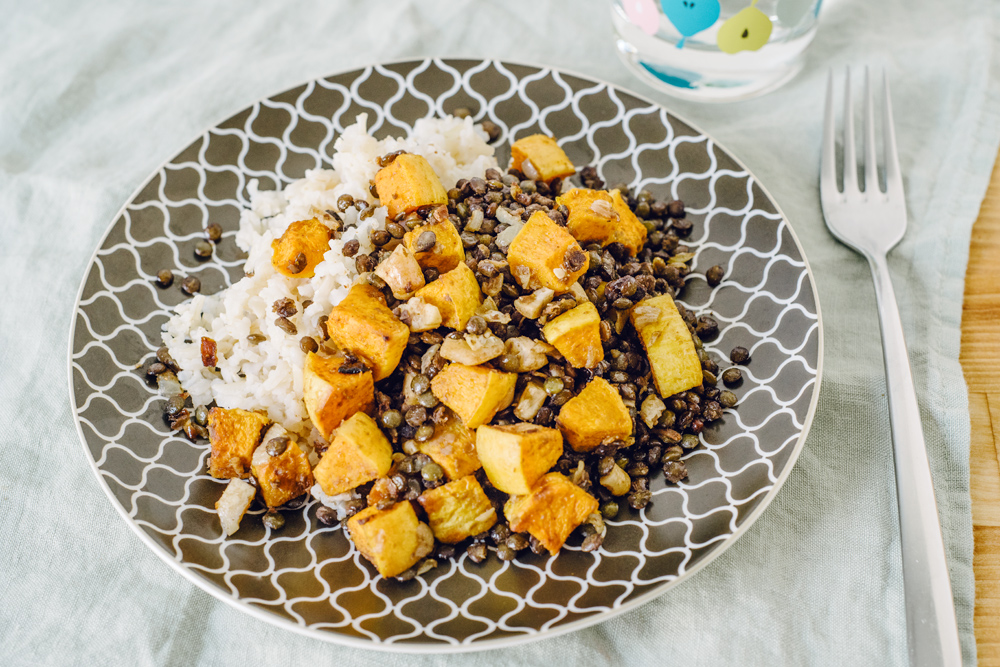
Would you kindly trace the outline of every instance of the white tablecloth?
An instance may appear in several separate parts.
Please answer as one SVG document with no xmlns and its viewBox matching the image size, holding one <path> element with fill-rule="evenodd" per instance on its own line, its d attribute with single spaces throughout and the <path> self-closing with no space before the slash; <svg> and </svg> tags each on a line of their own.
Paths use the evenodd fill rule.
<svg viewBox="0 0 1000 667">
<path fill-rule="evenodd" d="M 911 230 L 891 259 L 922 405 L 967 663 L 974 662 L 968 406 L 958 355 L 963 284 L 970 234 L 1000 141 L 999 6 L 987 0 L 961 2 L 836 0 L 825 7 L 807 70 L 782 90 L 754 101 L 709 107 L 673 102 L 633 80 L 614 55 L 607 2 L 600 0 L 489 3 L 475 0 L 143 3 L 55 1 L 7 4 L 0 29 L 0 442 L 0 663 L 7 665 L 230 664 L 453 664 L 904 665 L 906 656 L 901 573 L 887 413 L 872 288 L 864 261 L 831 239 L 822 224 L 817 189 L 822 102 L 827 68 L 869 64 L 886 67 L 894 87 L 897 131 L 911 217 Z M 448 658 L 418 658 L 342 648 L 280 630 L 223 604 L 186 581 L 142 545 L 101 492 L 78 441 L 67 395 L 66 350 L 74 296 L 94 247 L 119 207 L 152 170 L 208 127 L 258 99 L 312 78 L 378 61 L 431 55 L 493 57 L 548 64 L 617 83 L 662 101 L 712 134 L 753 170 L 787 213 L 813 264 L 827 333 L 825 375 L 817 419 L 799 462 L 769 510 L 728 552 L 687 582 L 640 609 L 586 630 L 512 649 Z"/>
</svg>

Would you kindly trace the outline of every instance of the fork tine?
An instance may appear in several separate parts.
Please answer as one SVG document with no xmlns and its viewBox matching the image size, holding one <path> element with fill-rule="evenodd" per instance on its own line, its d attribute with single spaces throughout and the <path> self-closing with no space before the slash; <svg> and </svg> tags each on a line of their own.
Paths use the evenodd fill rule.
<svg viewBox="0 0 1000 667">
<path fill-rule="evenodd" d="M 864 143 L 865 161 L 864 165 L 865 177 L 865 193 L 871 193 L 880 192 L 875 142 L 874 107 L 869 68 L 865 67 L 865 138 Z"/>
<path fill-rule="evenodd" d="M 833 72 L 831 68 L 828 75 L 827 92 L 825 107 L 824 128 L 821 156 L 820 186 L 824 193 L 834 193 L 838 192 L 837 183 L 835 143 L 835 127 L 833 81 Z"/>
<path fill-rule="evenodd" d="M 903 196 L 901 179 L 892 114 L 892 109 L 889 84 L 886 72 L 883 70 L 884 99 L 883 120 L 883 125 L 885 160 L 885 176 L 887 193 Z"/>
<path fill-rule="evenodd" d="M 857 173 L 857 167 L 853 115 L 853 105 L 850 78 L 850 68 L 847 68 L 845 79 L 845 100 L 843 130 L 843 190 L 845 194 L 858 190 Z"/>
</svg>

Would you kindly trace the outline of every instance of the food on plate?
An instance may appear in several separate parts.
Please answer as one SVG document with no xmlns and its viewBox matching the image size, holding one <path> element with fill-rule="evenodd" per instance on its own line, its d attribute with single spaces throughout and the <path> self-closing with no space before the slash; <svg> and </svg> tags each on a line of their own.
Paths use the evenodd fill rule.
<svg viewBox="0 0 1000 667">
<path fill-rule="evenodd" d="M 334 345 L 364 360 L 366 369 L 370 368 L 375 382 L 385 378 L 397 367 L 407 344 L 409 329 L 387 308 L 385 295 L 371 284 L 356 284 L 342 301 L 330 311 L 326 324 L 326 333 Z M 363 372 L 359 364 L 356 372 Z"/>
<path fill-rule="evenodd" d="M 592 368 L 605 358 L 600 335 L 600 316 L 595 306 L 588 300 L 557 316 L 543 326 L 542 333 L 546 340 L 575 368 Z"/>
<path fill-rule="evenodd" d="M 640 301 L 631 308 L 630 315 L 632 323 L 646 351 L 655 384 L 661 396 L 670 396 L 700 385 L 703 381 L 703 369 L 688 327 L 669 293 L 657 297 Z"/>
<path fill-rule="evenodd" d="M 264 435 L 261 443 L 254 452 L 251 461 L 251 471 L 261 492 L 264 503 L 269 508 L 278 507 L 305 494 L 313 484 L 312 468 L 307 455 L 298 445 L 295 437 L 279 424 L 273 424 Z"/>
<path fill-rule="evenodd" d="M 454 480 L 436 488 L 427 490 L 418 497 L 418 501 L 427 515 L 429 524 L 435 538 L 446 544 L 454 544 L 490 529 L 497 522 L 497 513 L 476 478 L 470 475 Z"/>
<path fill-rule="evenodd" d="M 311 422 L 324 438 L 329 439 L 332 432 L 346 419 L 359 411 L 370 412 L 374 409 L 374 384 L 371 371 L 357 367 L 357 358 L 341 353 L 325 356 L 310 351 L 306 358 L 303 373 L 303 399 Z M 347 372 L 356 369 L 361 372 Z"/>
<path fill-rule="evenodd" d="M 476 431 L 467 427 L 457 415 L 446 410 L 441 420 L 437 422 L 434 434 L 426 440 L 416 444 L 417 449 L 428 457 L 442 469 L 448 480 L 455 480 L 472 474 L 483 467 L 477 453 L 475 439 Z"/>
<path fill-rule="evenodd" d="M 208 412 L 208 433 L 211 444 L 210 473 L 215 478 L 243 478 L 249 475 L 253 453 L 259 443 L 263 429 L 270 421 L 265 415 L 236 408 L 226 409 L 215 407 Z"/>
<path fill-rule="evenodd" d="M 598 510 L 598 501 L 563 475 L 556 473 L 549 473 L 539 478 L 523 495 L 512 496 L 503 507 L 512 531 L 525 531 L 535 538 L 552 554 L 557 553 L 572 532 L 589 516 Z"/>
<path fill-rule="evenodd" d="M 450 221 L 446 220 L 441 222 L 418 226 L 404 234 L 404 244 L 413 254 L 422 269 L 434 268 L 439 274 L 446 274 L 465 262 L 466 258 L 462 240 L 455 226 Z"/>
<path fill-rule="evenodd" d="M 228 536 L 233 534 L 239 529 L 240 523 L 245 513 L 252 503 L 256 494 L 256 489 L 253 485 L 235 478 L 230 480 L 215 506 L 220 518 L 221 525 L 224 533 Z"/>
<path fill-rule="evenodd" d="M 291 223 L 281 237 L 272 242 L 272 253 L 271 263 L 276 271 L 287 277 L 312 278 L 314 274 L 315 267 L 323 260 L 323 256 L 329 247 L 330 229 L 316 218 Z"/>
<path fill-rule="evenodd" d="M 535 134 L 520 139 L 514 142 L 511 147 L 511 168 L 519 171 L 530 180 L 549 182 L 557 178 L 563 178 L 574 174 L 576 170 L 573 164 L 554 138 L 543 134 Z"/>
<path fill-rule="evenodd" d="M 437 308 L 444 327 L 457 330 L 463 330 L 481 305 L 483 300 L 479 284 L 475 275 L 466 263 L 462 262 L 436 280 L 418 290 L 416 296 Z"/>
<path fill-rule="evenodd" d="M 559 412 L 557 419 L 558 426 L 570 447 L 576 452 L 589 452 L 606 443 L 620 441 L 627 441 L 633 434 L 633 421 L 630 412 L 618 390 L 601 377 L 594 377 L 581 392 L 566 402 Z"/>
<path fill-rule="evenodd" d="M 447 204 L 448 196 L 437 175 L 423 155 L 405 153 L 395 155 L 390 154 L 381 159 L 385 164 L 374 177 L 374 187 L 382 205 L 386 207 L 388 218 L 393 219 L 402 213 L 409 213 L 423 206 Z"/>
<path fill-rule="evenodd" d="M 386 509 L 370 506 L 351 517 L 346 523 L 352 539 L 359 552 L 372 563 L 383 577 L 393 577 L 401 574 L 431 552 L 434 546 L 434 537 L 429 527 L 418 519 L 411 502 L 403 500 Z"/>
<path fill-rule="evenodd" d="M 688 477 L 683 453 L 700 445 L 698 434 L 738 402 L 734 393 L 716 386 L 718 376 L 733 388 L 743 381 L 738 368 L 721 369 L 702 343 L 718 333 L 718 322 L 677 302 L 695 253 L 685 240 L 693 228 L 681 202 L 664 202 L 624 185 L 608 189 L 593 166 L 578 170 L 554 138 L 534 134 L 513 143 L 510 167 L 500 170 L 485 132 L 466 117 L 418 120 L 409 138 L 374 140 L 361 117 L 338 138 L 329 169 L 315 169 L 278 192 L 261 191 L 253 180 L 235 241 L 247 254 L 244 277 L 215 296 L 184 288 L 191 296 L 164 326 L 164 343 L 149 371 L 165 398 L 165 417 L 173 430 L 210 443 L 209 475 L 229 481 L 216 506 L 223 534 L 239 539 L 239 523 L 257 515 L 271 533 L 283 529 L 284 513 L 304 505 L 321 526 L 343 526 L 358 552 L 381 576 L 409 580 L 454 557 L 480 564 L 492 548 L 501 560 L 557 553 L 568 540 L 584 551 L 598 550 L 620 505 L 639 511 L 652 501 L 651 484 L 676 484 Z M 724 283 L 725 269 L 714 266 L 704 278 L 711 288 Z M 748 363 L 749 350 L 735 348 L 732 363 Z M 156 277 L 165 290 L 173 281 Z M 208 239 L 222 239 L 220 227 Z"/>
<path fill-rule="evenodd" d="M 540 287 L 553 290 L 557 294 L 568 291 L 587 270 L 589 260 L 577 241 L 565 228 L 558 225 L 543 211 L 534 211 L 511 241 L 507 255 L 511 275 L 521 288 L 534 290 Z"/>
<path fill-rule="evenodd" d="M 384 476 L 389 472 L 392 464 L 392 447 L 373 419 L 363 412 L 357 412 L 338 427 L 332 441 L 320 460 L 314 471 L 315 478 L 325 494 L 332 496 L 341 494 Z"/>
<path fill-rule="evenodd" d="M 482 426 L 477 429 L 476 450 L 488 478 L 495 488 L 512 495 L 526 494 L 541 475 L 550 470 L 563 453 L 562 437 L 558 430 L 531 423 L 523 422 L 509 425 Z"/>
<path fill-rule="evenodd" d="M 556 198 L 557 204 L 565 205 L 569 212 L 566 225 L 567 230 L 581 243 L 599 242 L 603 247 L 615 242 L 621 243 L 627 248 L 630 255 L 635 256 L 645 243 L 647 236 L 647 230 L 626 203 L 618 190 L 607 191 L 582 188 L 574 188 Z"/>
</svg>

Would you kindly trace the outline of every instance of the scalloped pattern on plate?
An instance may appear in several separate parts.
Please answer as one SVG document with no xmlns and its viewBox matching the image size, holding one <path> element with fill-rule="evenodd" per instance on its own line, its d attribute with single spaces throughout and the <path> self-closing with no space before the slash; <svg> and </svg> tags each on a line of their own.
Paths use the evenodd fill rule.
<svg viewBox="0 0 1000 667">
<path fill-rule="evenodd" d="M 472 649 L 540 637 L 595 622 L 663 590 L 719 554 L 762 509 L 794 463 L 811 418 L 819 380 L 821 333 L 814 289 L 804 256 L 790 227 L 751 175 L 709 138 L 656 105 L 608 85 L 550 69 L 494 61 L 426 60 L 378 66 L 312 81 L 258 103 L 209 130 L 151 176 L 114 221 L 86 273 L 74 319 L 70 358 L 72 397 L 85 449 L 111 498 L 155 551 L 213 594 L 269 619 L 329 640 L 404 650 Z M 720 336 L 705 347 L 722 361 L 737 343 L 751 350 L 738 408 L 701 436 L 703 445 L 685 456 L 691 478 L 677 486 L 653 479 L 654 502 L 640 512 L 623 509 L 598 553 L 584 553 L 573 541 L 555 558 L 526 553 L 506 564 L 493 557 L 477 566 L 464 555 L 408 583 L 382 580 L 339 529 L 318 524 L 313 501 L 286 513 L 286 528 L 272 535 L 257 516 L 249 516 L 235 537 L 224 538 L 213 507 L 225 483 L 206 474 L 208 447 L 171 434 L 162 417 L 162 400 L 144 380 L 142 366 L 155 355 L 161 327 L 182 297 L 179 278 L 194 274 L 211 294 L 242 276 L 242 257 L 233 240 L 251 177 L 260 179 L 262 189 L 283 187 L 310 169 L 328 164 L 335 138 L 363 112 L 376 137 L 405 134 L 419 117 L 447 114 L 463 107 L 501 127 L 498 156 L 503 165 L 512 139 L 539 131 L 554 135 L 576 165 L 594 164 L 608 183 L 625 183 L 686 202 L 698 255 L 681 300 L 698 313 L 711 312 L 720 322 Z M 210 220 L 226 230 L 213 259 L 201 264 L 192 250 Z M 727 268 L 722 286 L 709 290 L 702 273 L 716 263 Z M 153 285 L 157 271 L 164 268 L 175 270 L 175 285 L 165 291 Z"/>
</svg>

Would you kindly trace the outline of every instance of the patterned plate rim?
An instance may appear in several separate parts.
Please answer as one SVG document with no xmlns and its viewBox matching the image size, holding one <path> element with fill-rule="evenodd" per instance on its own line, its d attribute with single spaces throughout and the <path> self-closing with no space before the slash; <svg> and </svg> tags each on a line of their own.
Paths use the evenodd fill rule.
<svg viewBox="0 0 1000 667">
<path fill-rule="evenodd" d="M 534 68 L 564 74 L 620 91 L 648 104 L 659 108 L 711 141 L 751 177 L 786 224 L 796 248 L 800 252 L 809 280 L 816 311 L 817 325 L 817 356 L 815 384 L 801 432 L 794 445 L 786 465 L 771 488 L 735 531 L 721 542 L 701 560 L 674 580 L 666 582 L 618 607 L 531 634 L 460 644 L 404 644 L 375 642 L 302 626 L 226 593 L 176 559 L 150 537 L 127 513 L 102 475 L 87 445 L 75 396 L 73 378 L 73 349 L 77 317 L 90 269 L 117 221 L 131 203 L 158 173 L 190 144 L 189 140 L 157 166 L 129 196 L 111 220 L 92 253 L 80 282 L 70 321 L 67 355 L 67 384 L 78 438 L 97 481 L 115 509 L 140 540 L 176 572 L 193 584 L 213 597 L 260 620 L 304 636 L 339 645 L 399 654 L 432 654 L 476 652 L 525 644 L 569 633 L 604 622 L 641 606 L 688 579 L 718 558 L 748 530 L 768 507 L 782 487 L 796 463 L 812 425 L 821 389 L 824 357 L 824 329 L 820 302 L 813 271 L 800 241 L 788 218 L 769 191 L 741 160 L 726 149 L 710 134 L 664 105 L 631 90 L 598 78 L 571 70 L 517 60 L 482 59 L 458 56 L 438 56 L 373 62 L 305 80 L 241 106 L 207 128 L 206 133 L 242 110 L 317 79 L 338 76 L 380 67 L 430 62 L 466 61 Z"/>
</svg>

